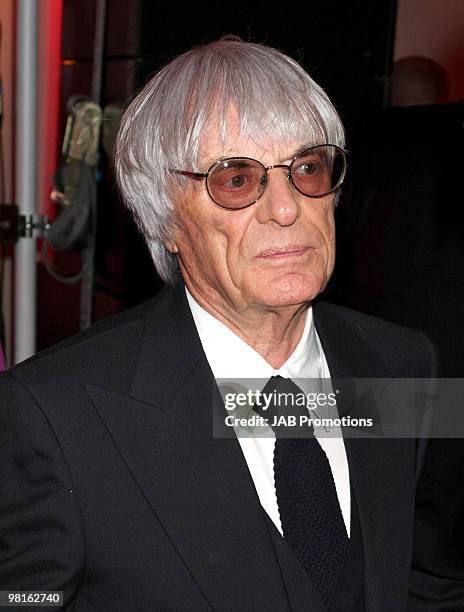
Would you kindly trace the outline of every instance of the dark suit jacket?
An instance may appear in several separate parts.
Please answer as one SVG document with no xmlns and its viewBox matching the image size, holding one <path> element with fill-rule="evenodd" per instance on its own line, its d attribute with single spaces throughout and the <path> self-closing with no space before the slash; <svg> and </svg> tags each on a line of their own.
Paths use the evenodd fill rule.
<svg viewBox="0 0 464 612">
<path fill-rule="evenodd" d="M 63 590 L 68 610 L 81 611 L 217 610 L 227 612 L 280 612 L 289 609 L 288 599 L 270 539 L 268 526 L 237 439 L 213 439 L 211 409 L 217 388 L 197 334 L 182 287 L 164 291 L 159 298 L 105 321 L 0 376 L 1 493 L 0 498 L 0 588 Z M 417 456 L 414 440 L 346 440 L 352 490 L 357 501 L 363 546 L 366 609 L 370 611 L 406 611 L 409 581 L 414 594 L 410 610 L 463 610 L 460 576 L 451 565 L 434 566 L 437 533 L 425 494 L 416 522 L 421 544 L 413 561 L 416 569 L 410 574 L 413 552 L 414 502 Z M 429 346 L 422 336 L 390 324 L 335 306 L 318 302 L 314 308 L 315 323 L 333 376 L 409 377 L 430 375 L 431 362 Z M 323 611 L 317 593 L 309 591 L 308 600 L 293 609 Z M 444 595 L 456 607 L 425 603 L 424 592 L 430 602 Z"/>
</svg>

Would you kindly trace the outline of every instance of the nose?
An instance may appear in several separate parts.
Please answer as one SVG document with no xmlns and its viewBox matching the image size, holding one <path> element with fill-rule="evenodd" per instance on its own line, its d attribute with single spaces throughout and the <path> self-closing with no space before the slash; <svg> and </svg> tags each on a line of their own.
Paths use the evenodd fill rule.
<svg viewBox="0 0 464 612">
<path fill-rule="evenodd" d="M 262 223 L 273 221 L 282 226 L 289 226 L 293 224 L 300 215 L 300 203 L 298 195 L 291 182 L 288 175 L 289 170 L 288 166 L 276 165 L 268 168 L 268 173 L 266 177 L 266 185 L 265 190 L 258 202 L 255 204 L 257 220 Z"/>
</svg>

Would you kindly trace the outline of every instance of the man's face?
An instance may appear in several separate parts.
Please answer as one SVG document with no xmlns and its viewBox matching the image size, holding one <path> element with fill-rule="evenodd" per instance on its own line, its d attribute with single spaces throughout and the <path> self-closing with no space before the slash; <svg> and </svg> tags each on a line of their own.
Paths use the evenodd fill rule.
<svg viewBox="0 0 464 612">
<path fill-rule="evenodd" d="M 315 298 L 325 287 L 333 270 L 335 253 L 335 238 L 333 208 L 333 194 L 320 198 L 308 198 L 299 193 L 287 179 L 285 169 L 270 169 L 266 190 L 259 200 L 250 207 L 239 210 L 225 210 L 214 204 L 207 193 L 205 181 L 191 181 L 185 190 L 177 195 L 175 205 L 177 225 L 173 241 L 167 245 L 170 250 L 177 253 L 185 283 L 194 296 L 201 296 L 213 309 L 233 311 L 240 313 L 302 304 Z M 274 164 L 289 164 L 298 149 L 306 143 L 298 141 L 283 144 L 270 141 L 258 144 L 252 140 L 238 134 L 237 120 L 231 112 L 226 150 L 222 145 L 217 131 L 212 131 L 204 141 L 201 153 L 201 170 L 205 172 L 212 162 L 224 157 L 240 156 L 257 159 L 267 166 Z"/>
</svg>

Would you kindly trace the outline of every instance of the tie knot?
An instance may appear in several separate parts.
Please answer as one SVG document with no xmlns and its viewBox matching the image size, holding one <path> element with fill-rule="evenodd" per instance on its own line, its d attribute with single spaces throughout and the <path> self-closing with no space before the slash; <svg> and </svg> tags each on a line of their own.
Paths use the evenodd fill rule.
<svg viewBox="0 0 464 612">
<path fill-rule="evenodd" d="M 264 418 L 265 418 L 277 437 L 311 437 L 313 434 L 313 430 L 306 420 L 309 416 L 309 412 L 306 404 L 306 396 L 302 391 L 290 378 L 286 378 L 279 376 L 273 376 L 269 380 L 261 392 L 259 399 L 254 406 L 254 411 Z"/>
</svg>

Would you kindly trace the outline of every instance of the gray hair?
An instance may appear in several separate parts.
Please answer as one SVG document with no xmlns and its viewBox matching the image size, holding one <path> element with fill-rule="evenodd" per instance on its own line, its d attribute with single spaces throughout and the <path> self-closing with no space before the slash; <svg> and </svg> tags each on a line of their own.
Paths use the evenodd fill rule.
<svg viewBox="0 0 464 612">
<path fill-rule="evenodd" d="M 344 132 L 341 120 L 325 92 L 309 76 L 297 62 L 273 48 L 230 38 L 225 38 L 191 50 L 174 59 L 155 75 L 134 99 L 123 116 L 116 145 L 115 164 L 117 181 L 125 203 L 132 212 L 148 246 L 157 271 L 163 280 L 173 283 L 177 275 L 177 258 L 166 249 L 164 243 L 172 234 L 174 218 L 173 187 L 188 180 L 169 171 L 173 168 L 204 172 L 199 166 L 202 138 L 211 128 L 212 116 L 218 121 L 221 139 L 225 142 L 227 134 L 227 116 L 231 103 L 239 115 L 241 134 L 257 140 L 271 139 L 284 142 L 297 139 L 304 143 L 344 145 Z"/>
</svg>

